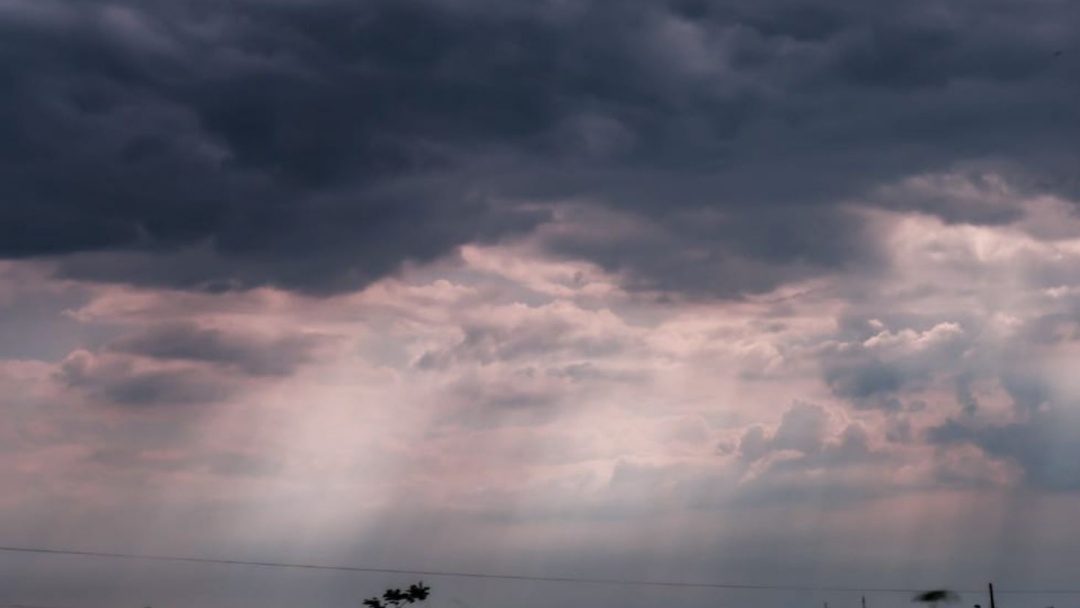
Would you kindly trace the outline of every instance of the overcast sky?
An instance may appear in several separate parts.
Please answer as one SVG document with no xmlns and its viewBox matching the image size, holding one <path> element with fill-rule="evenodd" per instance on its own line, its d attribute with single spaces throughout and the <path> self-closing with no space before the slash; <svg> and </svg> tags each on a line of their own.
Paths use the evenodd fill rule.
<svg viewBox="0 0 1080 608">
<path fill-rule="evenodd" d="M 563 578 L 602 578 L 778 587 L 885 588 L 865 595 L 873 608 L 909 606 L 913 589 L 1077 590 L 1073 595 L 1002 595 L 1003 608 L 1078 605 L 1080 484 L 1080 2 L 1058 0 L 0 0 L 0 545 Z M 351 608 L 391 584 L 430 583 L 433 608 L 856 607 L 861 592 L 693 589 L 293 570 L 0 553 L 0 603 L 67 608 Z M 989 604 L 985 596 L 965 591 L 962 605 Z"/>
</svg>

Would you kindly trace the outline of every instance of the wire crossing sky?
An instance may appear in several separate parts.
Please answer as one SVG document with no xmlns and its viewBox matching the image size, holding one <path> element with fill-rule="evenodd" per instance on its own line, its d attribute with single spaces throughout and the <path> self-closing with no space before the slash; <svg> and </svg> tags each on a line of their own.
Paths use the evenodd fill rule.
<svg viewBox="0 0 1080 608">
<path fill-rule="evenodd" d="M 628 580 L 533 576 L 485 573 L 458 572 L 442 570 L 421 570 L 318 564 L 308 564 L 175 556 L 150 555 L 61 549 L 0 546 L 0 552 L 155 561 L 196 563 L 200 564 L 241 566 L 393 574 L 403 574 L 438 577 L 492 579 L 535 582 L 685 588 L 700 588 L 774 591 L 794 591 L 913 594 L 926 590 L 914 588 L 835 587 L 821 587 L 777 584 L 769 585 L 670 581 Z M 1061 595 L 1080 594 L 1080 589 L 995 589 L 995 594 L 1012 595 L 1027 595 L 1050 594 Z M 955 591 L 965 593 L 982 593 L 986 589 L 956 589 Z"/>
</svg>

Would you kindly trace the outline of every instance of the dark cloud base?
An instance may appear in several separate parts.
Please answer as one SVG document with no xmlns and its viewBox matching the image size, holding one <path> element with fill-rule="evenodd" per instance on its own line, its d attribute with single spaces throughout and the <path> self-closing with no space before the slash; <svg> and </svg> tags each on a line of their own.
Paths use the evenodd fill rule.
<svg viewBox="0 0 1080 608">
<path fill-rule="evenodd" d="M 317 294 L 358 288 L 397 270 L 404 261 L 430 261 L 465 243 L 498 239 L 532 230 L 551 216 L 513 201 L 592 200 L 645 220 L 662 236 L 640 256 L 635 241 L 604 246 L 564 238 L 550 247 L 624 271 L 635 285 L 724 295 L 766 289 L 793 276 L 838 269 L 873 255 L 873 243 L 835 205 L 908 175 L 990 160 L 1009 167 L 1031 187 L 1077 193 L 1068 179 L 1077 162 L 1077 4 L 1069 2 L 824 2 L 583 2 L 559 4 L 409 1 L 90 3 L 56 0 L 8 4 L 0 15 L 0 158 L 0 257 L 59 257 L 63 274 L 81 278 L 215 290 L 271 285 Z M 949 201 L 892 201 L 960 221 L 1000 221 L 999 215 L 950 207 Z"/>
</svg>

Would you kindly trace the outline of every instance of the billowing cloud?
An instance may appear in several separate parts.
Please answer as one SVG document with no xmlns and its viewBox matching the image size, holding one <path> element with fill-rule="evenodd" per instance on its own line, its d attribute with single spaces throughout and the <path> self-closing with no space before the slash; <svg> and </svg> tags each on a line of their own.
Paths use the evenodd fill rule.
<svg viewBox="0 0 1080 608">
<path fill-rule="evenodd" d="M 15 262 L 9 269 L 9 312 L 45 293 L 80 292 L 58 316 L 80 328 L 86 342 L 55 359 L 5 361 L 6 406 L 18 422 L 4 449 L 17 465 L 4 474 L 5 484 L 32 489 L 2 502 L 4 522 L 47 521 L 48 532 L 27 532 L 26 543 L 98 546 L 125 529 L 132 549 L 200 553 L 229 542 L 275 561 L 304 555 L 358 562 L 375 545 L 386 563 L 448 562 L 490 571 L 494 555 L 507 570 L 565 576 L 568 563 L 581 573 L 650 578 L 670 567 L 707 579 L 702 564 L 728 563 L 739 580 L 772 583 L 779 563 L 790 580 L 813 581 L 816 566 L 883 576 L 876 564 L 917 564 L 962 581 L 971 573 L 948 566 L 977 543 L 988 557 L 981 569 L 1034 560 L 1056 573 L 1050 558 L 1019 549 L 1003 521 L 1043 538 L 1072 516 L 1061 506 L 1077 488 L 1070 404 L 1080 390 L 1069 367 L 1076 347 L 1075 218 L 1068 201 L 1046 196 L 1009 199 L 1022 215 L 1004 224 L 976 226 L 895 209 L 866 214 L 880 250 L 875 271 L 794 279 L 773 290 L 732 300 L 660 297 L 596 263 L 550 255 L 545 233 L 499 246 L 466 246 L 454 260 L 410 268 L 401 279 L 383 279 L 360 291 L 320 297 L 273 288 L 217 292 L 60 281 Z M 815 547 L 813 564 L 790 555 L 791 545 Z M 473 599 L 485 590 L 441 582 Z M 182 533 L 154 528 L 161 521 L 197 530 Z M 45 487 L 34 481 L 45 471 L 58 481 Z M 642 557 L 631 565 L 617 557 L 628 552 Z"/>
<path fill-rule="evenodd" d="M 1080 190 L 1075 179 L 1077 4 L 1060 1 L 798 2 L 390 0 L 0 1 L 0 410 L 0 485 L 0 543 L 562 577 L 714 581 L 764 586 L 901 588 L 1070 585 L 1076 499 L 1080 336 Z M 77 608 L 155 602 L 221 607 L 282 603 L 339 606 L 401 580 L 387 574 L 336 576 L 142 563 L 29 560 L 0 553 L 3 586 L 14 603 Z M 856 605 L 860 594 L 662 588 L 527 586 L 521 581 L 439 579 L 436 603 L 523 606 Z M 871 605 L 899 608 L 911 597 L 880 592 Z"/>
<path fill-rule="evenodd" d="M 607 209 L 637 229 L 596 240 L 572 225 L 548 242 L 553 251 L 594 260 L 645 288 L 724 295 L 764 291 L 798 277 L 856 267 L 875 258 L 875 242 L 850 204 L 920 209 L 954 221 L 999 223 L 1016 217 L 1016 210 L 993 200 L 996 183 L 984 180 L 978 203 L 927 193 L 925 174 L 996 166 L 1026 191 L 1077 192 L 1070 170 L 1074 163 L 1073 4 L 1048 0 L 1031 5 L 923 1 L 870 9 L 860 2 L 832 2 L 813 8 L 786 1 L 723 4 L 598 2 L 528 4 L 472 2 L 238 2 L 210 7 L 200 2 L 92 4 L 53 0 L 6 3 L 0 21 L 6 38 L 3 125 L 5 152 L 2 257 L 59 257 L 61 274 L 79 278 L 216 290 L 270 285 L 327 294 L 362 287 L 413 262 L 430 262 L 465 244 L 523 234 L 553 219 L 553 204 L 579 200 L 589 215 Z"/>
</svg>

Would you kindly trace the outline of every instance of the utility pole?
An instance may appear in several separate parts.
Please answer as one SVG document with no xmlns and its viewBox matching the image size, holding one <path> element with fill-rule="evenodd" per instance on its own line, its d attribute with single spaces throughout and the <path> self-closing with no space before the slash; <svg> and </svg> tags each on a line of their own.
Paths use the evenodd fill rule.
<svg viewBox="0 0 1080 608">
<path fill-rule="evenodd" d="M 988 583 L 990 603 L 990 608 L 996 608 L 994 593 L 994 588 L 992 583 Z"/>
</svg>

